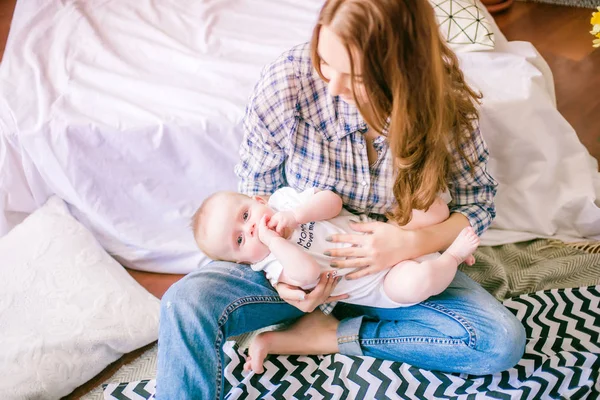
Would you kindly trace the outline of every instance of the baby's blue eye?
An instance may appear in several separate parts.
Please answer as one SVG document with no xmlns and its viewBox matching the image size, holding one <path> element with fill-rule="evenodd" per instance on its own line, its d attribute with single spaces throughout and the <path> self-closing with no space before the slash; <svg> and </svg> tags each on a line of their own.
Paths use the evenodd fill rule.
<svg viewBox="0 0 600 400">
<path fill-rule="evenodd" d="M 243 213 L 243 221 L 246 221 L 248 219 L 248 215 L 249 215 L 247 211 Z"/>
<path fill-rule="evenodd" d="M 237 241 L 236 241 L 238 245 L 238 246 L 242 244 L 242 236 L 240 236 L 242 235 L 238 236 Z"/>
</svg>

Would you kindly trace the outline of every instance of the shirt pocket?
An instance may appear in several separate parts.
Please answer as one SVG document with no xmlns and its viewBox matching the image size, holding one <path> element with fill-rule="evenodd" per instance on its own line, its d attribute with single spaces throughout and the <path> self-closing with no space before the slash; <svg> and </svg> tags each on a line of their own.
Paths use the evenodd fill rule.
<svg viewBox="0 0 600 400">
<path fill-rule="evenodd" d="M 305 190 L 309 188 L 318 188 L 322 190 L 332 190 L 337 191 L 336 189 L 340 180 L 340 172 L 336 166 L 336 161 L 332 157 L 332 143 L 330 143 L 318 133 L 302 137 L 298 134 L 295 141 L 291 143 L 290 150 L 285 167 L 286 178 L 288 185 L 299 191 Z"/>
</svg>

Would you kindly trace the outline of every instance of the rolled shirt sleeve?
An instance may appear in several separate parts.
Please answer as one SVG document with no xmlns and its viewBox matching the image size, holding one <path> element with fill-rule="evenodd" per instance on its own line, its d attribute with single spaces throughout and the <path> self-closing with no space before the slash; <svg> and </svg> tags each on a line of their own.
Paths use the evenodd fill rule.
<svg viewBox="0 0 600 400">
<path fill-rule="evenodd" d="M 472 134 L 472 144 L 466 143 L 461 146 L 467 157 L 473 161 L 473 168 L 471 168 L 466 160 L 461 157 L 457 150 L 453 153 L 454 159 L 453 172 L 448 183 L 448 187 L 452 200 L 449 204 L 450 212 L 457 212 L 465 215 L 478 235 L 483 234 L 489 227 L 496 214 L 494 199 L 497 189 L 497 183 L 488 172 L 487 167 L 489 156 L 489 151 L 478 127 Z"/>
</svg>

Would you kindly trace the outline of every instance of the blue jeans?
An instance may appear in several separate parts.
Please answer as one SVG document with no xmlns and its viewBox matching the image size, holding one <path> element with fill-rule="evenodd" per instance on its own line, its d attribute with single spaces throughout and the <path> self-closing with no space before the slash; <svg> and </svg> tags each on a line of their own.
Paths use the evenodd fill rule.
<svg viewBox="0 0 600 400">
<path fill-rule="evenodd" d="M 333 313 L 340 321 L 338 332 L 338 343 L 341 354 L 367 356 L 408 363 L 414 366 L 438 371 L 467 373 L 480 375 L 498 372 L 514 366 L 522 356 L 525 345 L 525 334 L 523 326 L 511 313 L 480 286 L 459 271 L 452 284 L 442 293 L 414 306 L 394 309 L 385 309 L 338 303 Z M 254 272 L 247 266 L 224 262 L 214 262 L 183 278 L 169 289 L 162 300 L 158 347 L 157 396 L 158 400 L 223 399 L 223 344 L 226 338 L 303 316 L 302 312 L 280 299 L 277 293 L 261 273 Z"/>
</svg>

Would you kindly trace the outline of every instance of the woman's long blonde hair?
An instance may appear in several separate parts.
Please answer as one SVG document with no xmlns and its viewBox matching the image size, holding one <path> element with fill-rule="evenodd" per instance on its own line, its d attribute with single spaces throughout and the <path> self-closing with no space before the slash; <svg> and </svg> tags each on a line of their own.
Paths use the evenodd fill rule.
<svg viewBox="0 0 600 400">
<path fill-rule="evenodd" d="M 360 112 L 371 129 L 381 133 L 386 131 L 394 159 L 396 176 L 393 191 L 398 206 L 390 216 L 402 226 L 410 221 L 412 209 L 428 210 L 439 192 L 447 189 L 447 179 L 452 165 L 450 148 L 454 146 L 473 172 L 473 161 L 467 157 L 464 149 L 472 145 L 471 135 L 478 117 L 475 105 L 481 97 L 468 86 L 459 68 L 457 58 L 441 38 L 433 10 L 427 0 L 327 0 L 323 6 L 313 33 L 311 45 L 313 66 L 325 81 L 320 69 L 321 61 L 317 50 L 320 28 L 325 25 L 338 35 L 345 44 L 350 58 L 352 81 L 356 88 L 354 68 L 359 65 L 368 102 L 359 100 L 354 89 L 354 96 Z"/>
</svg>

